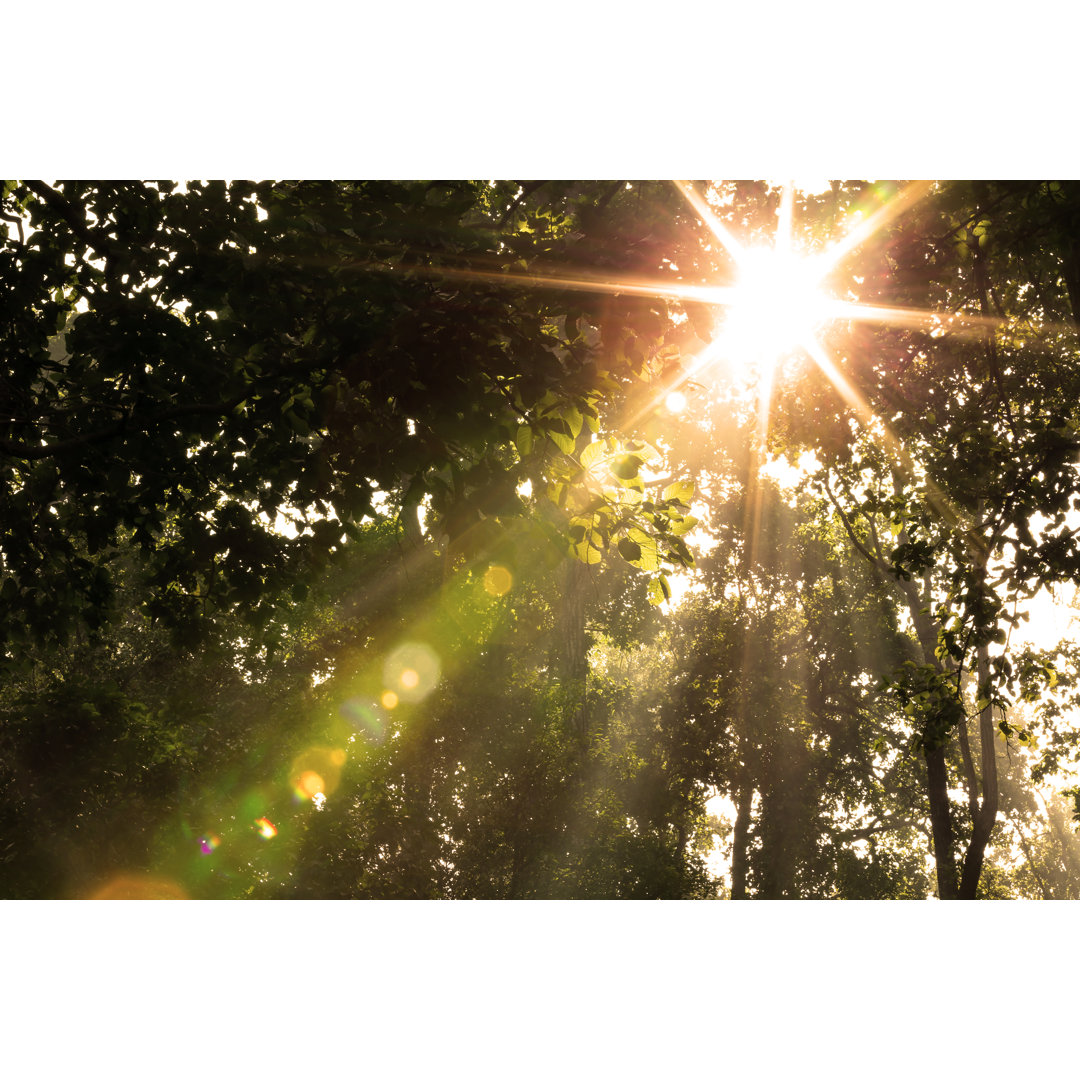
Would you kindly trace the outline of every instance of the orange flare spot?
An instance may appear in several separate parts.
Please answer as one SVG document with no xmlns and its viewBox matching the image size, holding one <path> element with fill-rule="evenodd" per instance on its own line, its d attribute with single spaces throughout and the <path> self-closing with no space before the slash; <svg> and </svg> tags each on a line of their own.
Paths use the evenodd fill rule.
<svg viewBox="0 0 1080 1080">
<path fill-rule="evenodd" d="M 118 876 L 93 895 L 90 899 L 99 900 L 184 900 L 189 898 L 180 886 L 171 880 L 134 874 Z"/>
<path fill-rule="evenodd" d="M 277 829 L 269 819 L 263 817 L 255 820 L 255 825 L 261 837 L 268 840 L 274 838 L 277 834 Z"/>
<path fill-rule="evenodd" d="M 298 785 L 298 789 L 301 794 L 310 799 L 316 795 L 324 793 L 324 782 L 322 777 L 317 773 L 309 769 L 300 775 Z"/>
<path fill-rule="evenodd" d="M 498 565 L 494 565 L 489 567 L 485 573 L 483 582 L 485 591 L 496 597 L 500 597 L 509 592 L 513 582 L 512 576 L 506 568 Z"/>
</svg>

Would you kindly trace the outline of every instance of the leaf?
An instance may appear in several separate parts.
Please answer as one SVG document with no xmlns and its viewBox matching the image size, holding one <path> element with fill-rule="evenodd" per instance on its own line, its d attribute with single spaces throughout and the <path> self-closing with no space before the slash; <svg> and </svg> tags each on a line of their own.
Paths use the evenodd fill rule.
<svg viewBox="0 0 1080 1080">
<path fill-rule="evenodd" d="M 682 535 L 692 530 L 698 523 L 698 519 L 690 515 L 686 515 L 672 518 L 669 531 L 673 535 Z"/>
<path fill-rule="evenodd" d="M 637 478 L 643 459 L 635 454 L 623 454 L 612 460 L 611 469 L 614 476 L 621 480 L 632 480 Z"/>
<path fill-rule="evenodd" d="M 671 598 L 671 590 L 666 576 L 661 574 L 650 580 L 648 587 L 648 597 L 650 604 L 657 605 Z"/>
<path fill-rule="evenodd" d="M 583 422 L 583 416 L 577 409 L 571 406 L 564 409 L 559 412 L 559 417 L 565 421 L 569 427 L 571 434 L 575 439 L 581 430 Z"/>
<path fill-rule="evenodd" d="M 546 429 L 546 434 L 563 454 L 572 455 L 575 447 L 575 439 L 570 433 L 569 425 L 563 419 L 548 419 L 544 418 L 541 422 Z"/>
<path fill-rule="evenodd" d="M 672 501 L 681 503 L 689 509 L 694 495 L 695 485 L 689 481 L 677 481 L 666 486 L 662 494 L 662 501 Z"/>
<path fill-rule="evenodd" d="M 584 470 L 589 470 L 596 464 L 606 458 L 608 452 L 608 448 L 604 440 L 598 440 L 588 444 L 581 453 L 579 461 Z"/>
<path fill-rule="evenodd" d="M 618 548 L 620 555 L 629 562 L 635 563 L 641 559 L 642 553 L 640 545 L 626 537 L 622 537 L 618 543 Z"/>
<path fill-rule="evenodd" d="M 599 563 L 603 557 L 601 551 L 586 541 L 574 546 L 573 551 L 576 558 L 580 561 L 588 565 L 593 565 Z"/>
<path fill-rule="evenodd" d="M 628 532 L 625 538 L 639 548 L 639 555 L 635 558 L 626 558 L 632 564 L 648 572 L 653 572 L 659 569 L 659 556 L 656 541 L 640 529 L 632 528 Z"/>
<path fill-rule="evenodd" d="M 515 438 L 515 444 L 522 458 L 527 457 L 531 452 L 533 448 L 534 440 L 532 429 L 528 424 L 523 424 L 518 428 Z"/>
</svg>

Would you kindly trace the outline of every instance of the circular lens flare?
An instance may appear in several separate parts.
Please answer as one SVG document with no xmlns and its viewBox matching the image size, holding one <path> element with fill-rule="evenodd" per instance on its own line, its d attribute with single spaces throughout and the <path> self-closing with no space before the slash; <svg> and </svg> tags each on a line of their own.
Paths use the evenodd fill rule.
<svg viewBox="0 0 1080 1080">
<path fill-rule="evenodd" d="M 394 650 L 387 658 L 384 664 L 384 685 L 394 689 L 386 692 L 394 694 L 394 705 L 399 700 L 411 703 L 420 702 L 429 695 L 439 681 L 441 673 L 441 663 L 439 657 L 430 646 L 419 642 L 406 642 Z M 388 709 L 392 707 L 384 693 L 383 703 Z"/>
<path fill-rule="evenodd" d="M 483 582 L 484 589 L 490 596 L 501 597 L 508 593 L 513 583 L 512 575 L 505 567 L 498 565 L 492 565 L 485 571 Z"/>
<path fill-rule="evenodd" d="M 290 771 L 290 780 L 297 802 L 313 801 L 320 795 L 323 799 L 333 794 L 340 784 L 342 768 L 346 759 L 346 753 L 340 748 L 333 748 L 316 746 L 309 748 L 295 758 Z"/>
<path fill-rule="evenodd" d="M 307 770 L 301 774 L 298 779 L 297 790 L 301 796 L 311 799 L 318 795 L 324 794 L 324 782 L 322 777 L 316 772 L 312 770 Z"/>
<path fill-rule="evenodd" d="M 382 742 L 385 736 L 387 724 L 386 705 L 355 696 L 343 702 L 340 708 L 341 715 L 368 741 L 376 743 Z M 397 703 L 396 694 L 393 702 Z"/>
<path fill-rule="evenodd" d="M 666 396 L 665 405 L 669 413 L 676 414 L 685 410 L 687 405 L 687 399 L 684 393 L 680 391 L 672 391 Z"/>
</svg>

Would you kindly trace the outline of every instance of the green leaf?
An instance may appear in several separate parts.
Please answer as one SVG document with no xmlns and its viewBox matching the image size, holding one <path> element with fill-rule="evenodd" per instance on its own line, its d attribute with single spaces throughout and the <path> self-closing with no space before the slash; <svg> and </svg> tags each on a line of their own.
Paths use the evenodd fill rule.
<svg viewBox="0 0 1080 1080">
<path fill-rule="evenodd" d="M 629 562 L 634 563 L 638 562 L 642 556 L 642 551 L 640 545 L 634 541 L 624 536 L 618 543 L 618 548 L 620 555 Z"/>
<path fill-rule="evenodd" d="M 611 470 L 614 476 L 621 480 L 632 480 L 637 478 L 643 459 L 635 454 L 622 454 L 615 458 L 611 465 Z"/>
<path fill-rule="evenodd" d="M 515 444 L 522 458 L 527 457 L 532 451 L 534 440 L 532 429 L 528 424 L 523 424 L 518 428 L 515 438 Z"/>
<path fill-rule="evenodd" d="M 579 461 L 584 470 L 588 470 L 606 458 L 608 450 L 605 440 L 598 440 L 588 444 L 581 453 Z"/>
<path fill-rule="evenodd" d="M 583 416 L 577 409 L 571 406 L 561 410 L 558 414 L 568 425 L 572 436 L 576 439 L 581 430 L 583 422 Z"/>
<path fill-rule="evenodd" d="M 671 589 L 667 578 L 663 573 L 650 580 L 648 587 L 648 597 L 650 604 L 657 605 L 671 598 Z"/>
<path fill-rule="evenodd" d="M 689 508 L 693 499 L 695 487 L 692 481 L 677 481 L 665 487 L 662 496 L 662 501 L 673 501 L 678 502 Z"/>
<path fill-rule="evenodd" d="M 659 556 L 656 541 L 641 529 L 633 528 L 628 531 L 625 539 L 639 548 L 639 555 L 635 558 L 629 558 L 624 555 L 630 563 L 648 572 L 653 572 L 659 569 Z"/>
<path fill-rule="evenodd" d="M 578 560 L 588 565 L 593 565 L 599 563 L 603 557 L 601 551 L 586 541 L 576 545 L 573 548 L 573 553 Z"/>
</svg>

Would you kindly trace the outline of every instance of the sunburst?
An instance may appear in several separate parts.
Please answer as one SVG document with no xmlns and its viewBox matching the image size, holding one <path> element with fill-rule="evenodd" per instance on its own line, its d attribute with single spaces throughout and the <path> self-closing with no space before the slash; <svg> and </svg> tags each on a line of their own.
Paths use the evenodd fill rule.
<svg viewBox="0 0 1080 1080">
<path fill-rule="evenodd" d="M 710 368 L 723 354 L 741 361 L 754 376 L 758 387 L 758 450 L 762 453 L 768 430 L 774 371 L 779 361 L 795 352 L 807 356 L 828 380 L 867 431 L 899 466 L 911 474 L 914 463 L 885 423 L 843 373 L 842 366 L 826 349 L 826 331 L 837 324 L 859 322 L 923 329 L 935 335 L 984 337 L 1006 323 L 1003 319 L 957 313 L 871 304 L 832 295 L 828 279 L 877 233 L 932 192 L 933 183 L 920 181 L 906 184 L 866 218 L 854 217 L 850 228 L 821 251 L 810 254 L 798 249 L 793 225 L 795 188 L 790 182 L 783 185 L 771 247 L 746 245 L 716 214 L 705 197 L 686 181 L 673 182 L 731 261 L 735 272 L 730 283 L 697 285 L 670 280 L 567 273 L 516 273 L 468 268 L 410 266 L 409 272 L 444 279 L 477 281 L 511 287 L 567 290 L 668 299 L 709 305 L 726 311 L 719 336 L 712 344 L 688 362 L 680 379 L 665 384 L 642 411 L 663 407 L 669 412 L 680 412 L 688 405 L 681 384 L 706 379 Z M 956 514 L 931 488 L 931 494 L 946 517 Z"/>
</svg>

